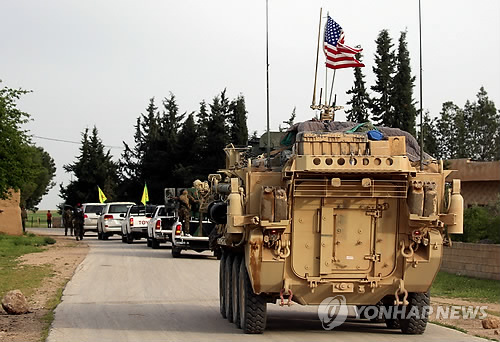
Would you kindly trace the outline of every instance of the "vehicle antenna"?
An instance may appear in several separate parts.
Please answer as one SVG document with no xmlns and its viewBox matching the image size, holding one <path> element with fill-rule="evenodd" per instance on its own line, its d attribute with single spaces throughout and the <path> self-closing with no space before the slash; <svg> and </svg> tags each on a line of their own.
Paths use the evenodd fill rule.
<svg viewBox="0 0 500 342">
<path fill-rule="evenodd" d="M 266 77 L 267 89 L 266 93 L 267 101 L 266 105 L 267 107 L 267 157 L 267 163 L 268 169 L 271 169 L 270 150 L 271 139 L 270 136 L 270 125 L 269 102 L 269 55 L 268 32 L 268 0 L 266 0 Z"/>
<path fill-rule="evenodd" d="M 329 99 L 330 107 L 332 103 L 331 102 L 334 85 L 334 82 L 336 73 L 336 69 L 334 69 L 332 80 Z"/>
<path fill-rule="evenodd" d="M 424 140 L 423 113 L 423 108 L 422 81 L 422 42 L 421 19 L 421 1 L 419 0 L 419 30 L 420 52 L 420 170 L 423 170 L 423 150 Z"/>
<path fill-rule="evenodd" d="M 320 8 L 319 26 L 318 31 L 318 36 L 317 51 L 316 58 L 315 75 L 314 82 L 313 95 L 311 108 L 313 108 L 316 104 L 316 93 L 317 73 L 318 68 L 319 52 L 320 38 L 321 28 L 322 8 Z M 321 105 L 321 100 L 320 103 Z"/>
</svg>

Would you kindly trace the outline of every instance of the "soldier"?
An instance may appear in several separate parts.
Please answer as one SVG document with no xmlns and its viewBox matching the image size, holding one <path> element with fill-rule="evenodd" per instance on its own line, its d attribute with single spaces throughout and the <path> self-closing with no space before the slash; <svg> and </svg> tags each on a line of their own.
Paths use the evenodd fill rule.
<svg viewBox="0 0 500 342">
<path fill-rule="evenodd" d="M 72 215 L 72 212 L 69 206 L 67 206 L 63 214 L 63 220 L 65 231 L 65 236 L 67 236 L 68 230 L 69 228 L 70 230 L 70 234 L 73 235 Z"/>
<path fill-rule="evenodd" d="M 75 236 L 77 241 L 83 239 L 84 231 L 83 224 L 84 226 L 84 215 L 83 211 L 82 206 L 79 202 L 75 209 L 73 216 L 73 221 L 75 232 Z"/>
<path fill-rule="evenodd" d="M 21 206 L 21 214 L 22 224 L 23 234 L 25 231 L 27 216 L 27 212 L 25 207 L 23 206 Z"/>
<path fill-rule="evenodd" d="M 179 219 L 182 222 L 184 234 L 190 236 L 190 229 L 191 207 L 191 202 L 195 201 L 193 197 L 189 195 L 187 190 L 183 190 L 182 194 L 178 197 L 179 207 L 178 211 Z"/>
</svg>

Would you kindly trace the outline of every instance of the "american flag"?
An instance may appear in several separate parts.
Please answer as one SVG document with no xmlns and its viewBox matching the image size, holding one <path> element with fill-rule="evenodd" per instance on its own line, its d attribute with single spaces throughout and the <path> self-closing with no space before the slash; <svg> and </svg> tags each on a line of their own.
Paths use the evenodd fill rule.
<svg viewBox="0 0 500 342">
<path fill-rule="evenodd" d="M 324 50 L 326 57 L 326 66 L 332 69 L 336 69 L 352 67 L 364 67 L 364 64 L 355 59 L 356 53 L 362 52 L 362 49 L 355 49 L 344 45 L 344 32 L 340 25 L 335 22 L 329 15 L 325 26 L 324 39 Z"/>
</svg>

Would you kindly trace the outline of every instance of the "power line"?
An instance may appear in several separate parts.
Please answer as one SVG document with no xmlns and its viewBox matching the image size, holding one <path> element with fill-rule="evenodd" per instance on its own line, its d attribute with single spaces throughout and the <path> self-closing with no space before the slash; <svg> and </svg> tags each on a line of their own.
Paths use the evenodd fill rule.
<svg viewBox="0 0 500 342">
<path fill-rule="evenodd" d="M 80 145 L 82 143 L 80 142 L 72 141 L 60 139 L 45 137 L 43 137 L 35 135 L 30 135 L 34 138 L 42 139 L 47 140 L 66 143 L 76 144 Z M 124 148 L 120 146 L 104 145 L 102 146 L 109 148 L 115 148 L 122 149 Z"/>
</svg>

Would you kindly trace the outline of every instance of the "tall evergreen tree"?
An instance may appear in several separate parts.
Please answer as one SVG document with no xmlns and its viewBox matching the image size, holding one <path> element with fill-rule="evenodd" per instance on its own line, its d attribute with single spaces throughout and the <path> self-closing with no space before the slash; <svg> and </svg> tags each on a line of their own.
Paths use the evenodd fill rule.
<svg viewBox="0 0 500 342">
<path fill-rule="evenodd" d="M 230 132 L 229 134 L 230 138 L 230 142 L 236 145 L 242 145 L 246 146 L 248 142 L 247 114 L 244 97 L 240 94 L 235 100 L 231 101 L 229 108 L 229 115 L 228 119 L 230 127 L 229 128 Z"/>
<path fill-rule="evenodd" d="M 364 76 L 362 72 L 362 68 L 356 67 L 354 70 L 354 75 L 355 79 L 353 88 L 352 88 L 345 93 L 352 94 L 351 100 L 347 102 L 347 105 L 351 105 L 351 109 L 346 110 L 347 116 L 347 121 L 350 121 L 360 123 L 367 122 L 369 118 L 370 98 L 365 85 Z M 356 59 L 361 62 L 362 58 L 362 53 L 356 54 Z"/>
<path fill-rule="evenodd" d="M 66 172 L 71 172 L 75 177 L 66 187 L 60 186 L 60 196 L 64 199 L 65 203 L 73 205 L 77 203 L 92 202 L 96 202 L 98 198 L 97 185 L 103 190 L 110 202 L 114 200 L 118 180 L 117 173 L 117 164 L 113 161 L 109 150 L 105 153 L 103 143 L 99 137 L 97 129 L 95 125 L 90 136 L 88 128 L 86 128 L 82 136 L 82 144 L 80 148 L 80 154 L 72 164 L 68 164 L 63 166 Z"/>
<path fill-rule="evenodd" d="M 225 154 L 223 150 L 225 148 L 229 141 L 228 133 L 226 127 L 226 120 L 229 108 L 229 102 L 226 96 L 226 90 L 224 89 L 219 96 L 215 96 L 212 103 L 210 106 L 210 113 L 207 124 L 208 135 L 205 156 L 206 164 L 206 168 L 209 172 L 207 173 L 212 173 L 225 166 Z"/>
<path fill-rule="evenodd" d="M 400 34 L 397 56 L 396 54 L 396 73 L 392 81 L 392 87 L 391 102 L 393 110 L 393 117 L 390 121 L 392 127 L 396 127 L 415 135 L 416 112 L 415 103 L 413 99 L 413 92 L 415 77 L 411 75 L 411 70 L 409 53 L 406 38 L 407 32 L 405 31 Z"/>
<path fill-rule="evenodd" d="M 180 159 L 175 166 L 175 176 L 180 179 L 182 179 L 182 184 L 179 184 L 179 188 L 181 186 L 186 187 L 191 185 L 193 180 L 197 178 L 206 178 L 207 175 L 201 175 L 199 174 L 197 165 L 199 164 L 200 156 L 200 145 L 193 113 L 191 113 L 182 124 L 179 134 L 179 147 Z"/>
<path fill-rule="evenodd" d="M 373 115 L 373 119 L 380 125 L 392 127 L 394 126 L 394 109 L 391 100 L 392 91 L 393 87 L 392 82 L 392 78 L 394 74 L 395 66 L 395 59 L 394 52 L 391 50 L 393 46 L 392 41 L 387 30 L 385 29 L 380 32 L 378 37 L 376 40 L 377 48 L 375 56 L 375 65 L 373 68 L 376 78 L 376 84 L 370 88 L 379 96 L 371 100 L 371 107 Z"/>
</svg>

